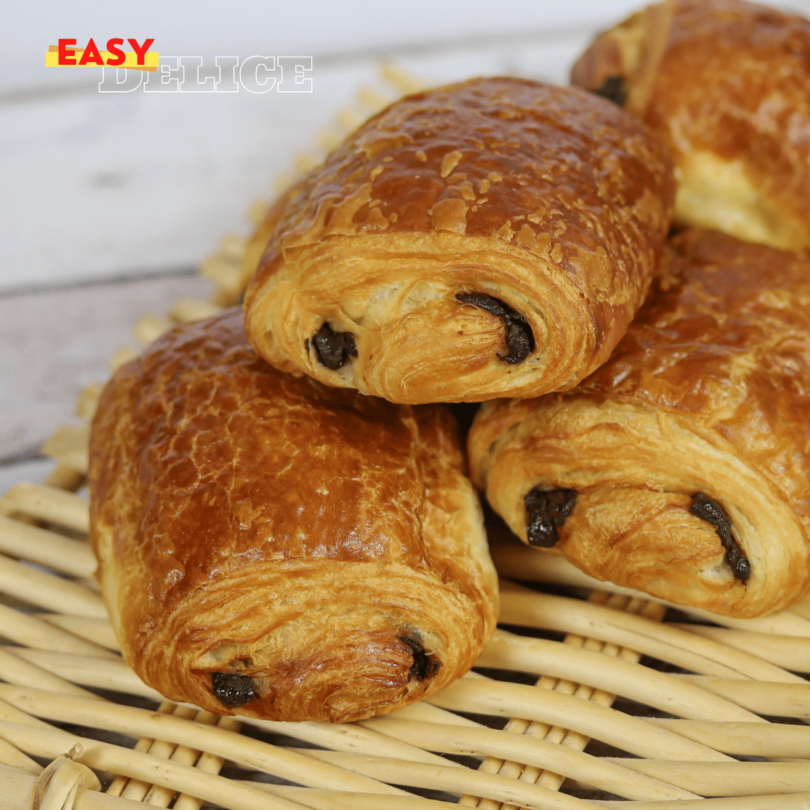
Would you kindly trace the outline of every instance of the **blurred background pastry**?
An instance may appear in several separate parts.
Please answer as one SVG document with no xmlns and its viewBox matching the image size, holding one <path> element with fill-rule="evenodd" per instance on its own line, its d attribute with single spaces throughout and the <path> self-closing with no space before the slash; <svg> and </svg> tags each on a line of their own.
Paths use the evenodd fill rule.
<svg viewBox="0 0 810 810">
<path fill-rule="evenodd" d="M 746 240 L 801 252 L 810 246 L 810 20 L 804 17 L 740 0 L 667 0 L 643 9 L 597 37 L 572 67 L 572 83 L 606 95 L 642 120 L 669 146 L 675 162 L 678 184 L 675 212 L 679 222 L 717 229 Z"/>
</svg>

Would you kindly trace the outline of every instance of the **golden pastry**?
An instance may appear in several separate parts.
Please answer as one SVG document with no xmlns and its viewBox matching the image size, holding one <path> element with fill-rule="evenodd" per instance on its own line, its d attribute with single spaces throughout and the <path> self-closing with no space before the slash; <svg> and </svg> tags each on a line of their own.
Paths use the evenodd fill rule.
<svg viewBox="0 0 810 810">
<path fill-rule="evenodd" d="M 574 390 L 525 401 L 499 401 L 482 405 L 468 439 L 473 479 L 516 534 L 528 544 L 561 552 L 587 574 L 673 602 L 732 616 L 751 617 L 783 608 L 799 599 L 810 586 L 810 260 L 713 232 L 694 230 L 674 237 L 653 292 L 609 361 Z"/>
<path fill-rule="evenodd" d="M 299 182 L 294 184 L 283 193 L 272 203 L 268 206 L 257 226 L 246 243 L 240 266 L 240 281 L 239 286 L 242 291 L 248 286 L 257 268 L 262 255 L 268 243 L 290 202 L 300 193 L 302 184 Z"/>
<path fill-rule="evenodd" d="M 527 397 L 572 386 L 605 361 L 645 296 L 669 225 L 674 182 L 665 152 L 633 117 L 585 91 L 508 78 L 477 79 L 405 97 L 365 123 L 310 174 L 274 232 L 245 298 L 246 326 L 253 347 L 277 368 L 402 403 L 481 401 L 499 396 Z"/>
<path fill-rule="evenodd" d="M 191 702 L 212 712 L 288 720 L 348 721 L 390 711 L 431 693 L 468 671 L 494 629 L 497 611 L 497 579 L 488 554 L 478 499 L 466 476 L 455 422 L 443 406 L 411 408 L 282 374 L 257 357 L 246 341 L 241 309 L 170 331 L 139 357 L 121 368 L 104 390 L 94 421 L 90 448 L 91 542 L 99 561 L 98 577 L 124 657 L 138 675 L 171 700 Z"/>
<path fill-rule="evenodd" d="M 684 223 L 719 229 L 743 239 L 798 251 L 810 248 L 810 83 L 810 20 L 765 6 L 734 0 L 669 0 L 646 8 L 598 37 L 572 68 L 572 83 L 604 94 L 641 118 L 671 149 L 679 182 L 676 200 L 676 218 Z"/>
</svg>

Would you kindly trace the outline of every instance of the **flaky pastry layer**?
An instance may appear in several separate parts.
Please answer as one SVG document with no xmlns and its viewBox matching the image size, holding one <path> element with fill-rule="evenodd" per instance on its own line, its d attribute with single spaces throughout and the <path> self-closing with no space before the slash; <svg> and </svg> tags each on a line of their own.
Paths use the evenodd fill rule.
<svg viewBox="0 0 810 810">
<path fill-rule="evenodd" d="M 279 372 L 257 357 L 246 341 L 240 308 L 213 319 L 173 329 L 138 358 L 120 369 L 104 390 L 93 424 L 90 453 L 91 541 L 99 561 L 98 577 L 125 659 L 142 679 L 172 700 L 189 701 L 216 713 L 235 713 L 273 719 L 347 721 L 393 710 L 435 691 L 467 671 L 495 628 L 498 582 L 488 554 L 478 499 L 466 477 L 456 424 L 443 406 L 402 407 Z"/>
<path fill-rule="evenodd" d="M 246 326 L 252 344 L 272 365 L 291 373 L 305 373 L 331 386 L 354 388 L 399 403 L 480 401 L 500 396 L 526 397 L 573 386 L 606 359 L 645 296 L 669 223 L 675 184 L 665 152 L 633 117 L 589 93 L 517 79 L 499 78 L 474 80 L 406 97 L 366 122 L 309 175 L 274 231 L 246 297 Z"/>
<path fill-rule="evenodd" d="M 684 223 L 721 230 L 743 239 L 801 252 L 810 246 L 810 117 L 810 20 L 741 0 L 667 0 L 647 8 L 599 36 L 574 65 L 572 83 L 596 91 L 610 78 L 621 83 L 625 109 L 639 116 L 668 146 L 675 160 L 678 183 L 675 218 Z"/>
<path fill-rule="evenodd" d="M 651 296 L 608 362 L 572 391 L 522 402 L 501 400 L 482 406 L 468 439 L 473 479 L 518 536 L 561 552 L 589 575 L 650 593 L 658 598 L 727 615 L 750 617 L 781 609 L 798 600 L 810 586 L 810 311 L 810 263 L 786 253 L 711 232 L 687 231 L 674 238 Z"/>
</svg>

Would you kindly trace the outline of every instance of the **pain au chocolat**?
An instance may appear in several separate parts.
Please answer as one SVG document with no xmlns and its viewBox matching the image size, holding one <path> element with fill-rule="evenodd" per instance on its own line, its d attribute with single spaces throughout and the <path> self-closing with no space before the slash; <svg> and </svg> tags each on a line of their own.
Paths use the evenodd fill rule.
<svg viewBox="0 0 810 810">
<path fill-rule="evenodd" d="M 405 97 L 366 122 L 308 176 L 272 235 L 245 299 L 246 327 L 253 347 L 278 369 L 403 403 L 481 401 L 500 396 L 527 397 L 572 386 L 606 360 L 643 300 L 669 225 L 675 183 L 667 156 L 639 122 L 610 103 L 584 91 L 510 78 L 476 79 Z"/>
<path fill-rule="evenodd" d="M 473 479 L 516 534 L 528 544 L 561 552 L 587 574 L 676 603 L 731 616 L 752 617 L 780 609 L 800 599 L 810 583 L 810 260 L 714 232 L 686 231 L 672 239 L 652 294 L 609 361 L 575 389 L 530 400 L 486 403 L 477 415 L 468 439 Z"/>
<path fill-rule="evenodd" d="M 498 581 L 488 554 L 479 503 L 467 477 L 455 423 L 444 406 L 405 407 L 278 372 L 255 355 L 244 335 L 242 310 L 235 309 L 215 318 L 174 329 L 117 372 L 103 392 L 93 424 L 90 452 L 91 541 L 99 562 L 98 577 L 125 660 L 145 682 L 174 701 L 187 701 L 219 714 L 241 714 L 277 720 L 348 721 L 390 711 L 432 693 L 468 671 L 495 628 Z"/>
<path fill-rule="evenodd" d="M 675 161 L 679 184 L 676 200 L 676 219 L 684 223 L 722 230 L 743 239 L 801 252 L 810 247 L 810 80 L 810 20 L 765 6 L 736 0 L 669 0 L 646 8 L 598 37 L 574 65 L 572 83 L 605 94 L 640 118 L 668 145 Z"/>
</svg>

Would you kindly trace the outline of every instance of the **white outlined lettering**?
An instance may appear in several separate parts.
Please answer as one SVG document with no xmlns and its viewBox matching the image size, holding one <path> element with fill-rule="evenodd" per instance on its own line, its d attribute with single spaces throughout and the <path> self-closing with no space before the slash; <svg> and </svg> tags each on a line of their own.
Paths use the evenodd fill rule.
<svg viewBox="0 0 810 810">
<path fill-rule="evenodd" d="M 145 75 L 145 72 L 140 70 L 130 70 L 114 67 L 104 67 L 102 70 L 102 80 L 99 84 L 99 92 L 104 93 L 126 93 L 133 92 L 142 86 Z"/>
<path fill-rule="evenodd" d="M 240 59 L 236 56 L 216 56 L 215 63 L 219 69 L 219 78 L 215 89 L 217 93 L 226 92 L 238 92 L 240 86 L 238 77 L 239 63 Z"/>
<path fill-rule="evenodd" d="M 183 68 L 183 77 L 179 87 L 180 92 L 216 92 L 216 85 L 220 83 L 220 69 L 219 65 L 204 64 L 201 56 L 183 56 L 178 59 Z"/>
<path fill-rule="evenodd" d="M 180 86 L 184 79 L 184 67 L 180 62 L 180 57 L 174 56 L 161 56 L 159 65 L 156 72 L 149 73 L 147 80 L 144 85 L 145 92 L 156 93 L 162 93 L 179 92 Z"/>
<path fill-rule="evenodd" d="M 242 60 L 235 56 L 217 56 L 213 63 L 205 63 L 202 56 L 171 56 L 161 55 L 157 71 L 149 72 L 106 66 L 102 67 L 102 78 L 99 84 L 99 93 L 129 93 L 141 88 L 148 93 L 233 93 L 242 89 L 250 93 L 261 94 L 275 90 L 280 93 L 313 93 L 313 77 L 306 75 L 313 72 L 313 56 L 281 56 L 253 55 Z"/>
<path fill-rule="evenodd" d="M 290 93 L 312 93 L 312 77 L 306 77 L 304 73 L 313 71 L 313 56 L 278 56 L 278 63 L 281 73 L 277 92 Z"/>
<path fill-rule="evenodd" d="M 276 86 L 275 68 L 276 69 L 275 56 L 261 56 L 255 55 L 244 60 L 240 68 L 240 83 L 243 88 L 253 93 L 263 93 L 268 92 Z M 256 85 L 259 89 L 253 89 L 252 85 Z"/>
</svg>

